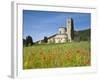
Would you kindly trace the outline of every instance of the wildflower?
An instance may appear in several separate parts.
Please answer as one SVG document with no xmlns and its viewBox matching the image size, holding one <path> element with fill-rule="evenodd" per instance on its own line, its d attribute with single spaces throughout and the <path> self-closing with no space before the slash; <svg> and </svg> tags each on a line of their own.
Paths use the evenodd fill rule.
<svg viewBox="0 0 100 80">
<path fill-rule="evenodd" d="M 48 66 L 49 62 L 48 59 L 47 61 L 46 59 L 45 62 Z"/>
<path fill-rule="evenodd" d="M 78 53 L 83 53 L 83 50 L 81 48 L 76 51 Z"/>
<path fill-rule="evenodd" d="M 69 54 L 73 51 L 69 50 L 67 51 L 65 52 Z"/>
<path fill-rule="evenodd" d="M 71 53 L 67 53 L 66 56 L 67 60 L 71 60 L 72 58 L 72 54 Z"/>
<path fill-rule="evenodd" d="M 40 54 L 40 58 L 43 60 L 47 59 L 45 57 L 45 55 L 42 51 Z"/>
<path fill-rule="evenodd" d="M 50 61 L 52 59 L 52 55 L 50 53 L 48 56 L 48 60 Z"/>
<path fill-rule="evenodd" d="M 87 59 L 86 58 L 83 62 L 83 64 L 87 65 L 88 63 L 89 65 L 89 60 Z"/>
<path fill-rule="evenodd" d="M 89 64 L 89 58 L 87 56 L 83 56 L 84 60 L 83 58 L 83 64 L 85 65 Z"/>
<path fill-rule="evenodd" d="M 80 51 L 78 50 L 75 52 L 80 53 Z"/>
<path fill-rule="evenodd" d="M 32 60 L 33 60 L 35 56 L 35 54 L 33 53 L 31 54 Z"/>
</svg>

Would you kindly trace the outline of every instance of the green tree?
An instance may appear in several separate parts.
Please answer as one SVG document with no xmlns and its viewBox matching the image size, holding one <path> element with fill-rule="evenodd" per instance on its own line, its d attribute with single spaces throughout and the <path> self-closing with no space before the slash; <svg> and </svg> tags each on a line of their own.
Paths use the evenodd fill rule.
<svg viewBox="0 0 100 80">
<path fill-rule="evenodd" d="M 46 43 L 48 42 L 48 39 L 45 35 L 43 42 Z"/>
<path fill-rule="evenodd" d="M 74 38 L 74 22 L 72 18 L 71 19 L 71 35 L 72 41 Z"/>
<path fill-rule="evenodd" d="M 27 40 L 23 39 L 23 46 L 26 46 L 26 41 Z"/>
<path fill-rule="evenodd" d="M 26 39 L 26 46 L 32 46 L 33 44 L 33 40 L 31 36 L 27 36 Z"/>
</svg>

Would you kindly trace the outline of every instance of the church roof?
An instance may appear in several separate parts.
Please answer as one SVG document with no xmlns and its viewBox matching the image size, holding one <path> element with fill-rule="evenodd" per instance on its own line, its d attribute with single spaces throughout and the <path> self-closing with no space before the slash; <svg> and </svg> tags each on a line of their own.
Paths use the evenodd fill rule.
<svg viewBox="0 0 100 80">
<path fill-rule="evenodd" d="M 48 39 L 55 37 L 57 35 L 67 35 L 65 34 L 55 34 L 53 35 L 48 37 Z"/>
<path fill-rule="evenodd" d="M 66 27 L 60 27 L 58 28 L 62 28 L 66 29 Z"/>
<path fill-rule="evenodd" d="M 48 39 L 49 39 L 56 36 L 58 34 L 54 34 L 54 35 L 48 37 Z"/>
</svg>

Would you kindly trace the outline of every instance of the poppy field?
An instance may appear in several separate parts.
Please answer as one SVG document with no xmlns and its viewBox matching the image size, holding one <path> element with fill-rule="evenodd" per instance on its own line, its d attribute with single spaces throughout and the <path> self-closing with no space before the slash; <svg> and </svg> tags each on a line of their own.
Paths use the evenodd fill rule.
<svg viewBox="0 0 100 80">
<path fill-rule="evenodd" d="M 31 46 L 27 47 L 23 47 L 23 69 L 31 69 L 46 68 L 54 68 L 61 67 L 59 68 L 67 67 L 71 67 L 86 66 L 90 66 L 91 64 L 91 55 L 90 42 L 86 41 L 82 42 L 83 41 L 79 42 L 76 42 L 56 44 L 38 44 Z"/>
</svg>

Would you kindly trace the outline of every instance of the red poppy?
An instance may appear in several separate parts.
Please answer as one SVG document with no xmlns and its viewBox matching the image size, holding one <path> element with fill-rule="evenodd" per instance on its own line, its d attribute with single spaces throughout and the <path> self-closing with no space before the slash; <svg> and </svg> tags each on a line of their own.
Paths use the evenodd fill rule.
<svg viewBox="0 0 100 80">
<path fill-rule="evenodd" d="M 67 53 L 66 56 L 67 60 L 71 60 L 72 58 L 72 54 L 71 53 Z"/>
<path fill-rule="evenodd" d="M 33 60 L 35 56 L 35 54 L 34 53 L 31 54 L 32 58 Z"/>
<path fill-rule="evenodd" d="M 44 53 L 42 51 L 40 54 L 40 58 L 43 60 L 47 59 L 46 58 Z"/>
<path fill-rule="evenodd" d="M 79 48 L 81 49 L 76 50 L 76 52 L 82 54 L 83 53 L 83 49 Z"/>
<path fill-rule="evenodd" d="M 82 62 L 86 65 L 89 64 L 89 60 L 85 59 L 87 60 L 85 60 Z"/>
</svg>

